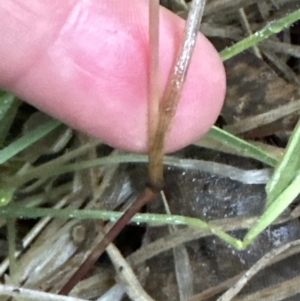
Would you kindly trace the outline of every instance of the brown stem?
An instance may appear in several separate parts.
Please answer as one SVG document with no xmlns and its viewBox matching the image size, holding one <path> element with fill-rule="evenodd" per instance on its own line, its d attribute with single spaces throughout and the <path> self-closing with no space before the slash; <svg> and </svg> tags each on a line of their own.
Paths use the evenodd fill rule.
<svg viewBox="0 0 300 301">
<path fill-rule="evenodd" d="M 205 0 L 193 0 L 185 29 L 184 38 L 176 61 L 173 67 L 173 70 L 167 84 L 159 110 L 159 120 L 155 122 L 157 125 L 155 134 L 151 133 L 150 137 L 153 138 L 152 144 L 150 146 L 149 175 L 150 181 L 159 185 L 163 185 L 163 161 L 165 141 L 171 126 L 172 121 L 176 111 L 187 74 L 191 59 L 196 42 L 198 31 L 205 5 Z"/>
<path fill-rule="evenodd" d="M 83 263 L 75 273 L 61 290 L 60 294 L 64 295 L 68 295 L 74 286 L 83 278 L 84 278 L 94 265 L 95 263 L 105 250 L 108 245 L 114 240 L 124 227 L 139 210 L 142 207 L 147 203 L 153 199 L 153 198 L 158 192 L 157 190 L 146 187 L 141 197 L 129 207 L 116 223 L 112 227 L 107 233 L 104 237 L 102 241 L 98 244 L 94 250 Z"/>
<path fill-rule="evenodd" d="M 150 71 L 149 88 L 149 96 L 157 101 L 151 106 L 149 112 L 150 116 L 149 121 L 149 176 L 152 189 L 146 188 L 140 199 L 131 206 L 113 226 L 104 237 L 87 259 L 80 267 L 63 288 L 60 293 L 64 295 L 68 294 L 75 285 L 87 274 L 99 257 L 105 250 L 108 245 L 113 241 L 123 228 L 140 208 L 151 200 L 163 185 L 163 161 L 165 140 L 167 135 L 178 104 L 187 73 L 192 54 L 196 41 L 197 33 L 204 7 L 205 0 L 193 0 L 185 31 L 185 37 L 180 50 L 178 58 L 174 66 L 172 74 L 165 92 L 162 103 L 159 105 L 157 92 L 155 92 L 157 82 L 155 78 L 158 72 L 158 53 L 154 53 L 151 55 L 151 67 L 154 69 Z M 150 39 L 157 44 L 152 50 L 158 52 L 158 25 L 151 29 L 151 18 L 149 18 Z M 158 21 L 159 11 L 158 1 L 150 7 L 150 16 L 154 16 L 155 21 Z"/>
</svg>

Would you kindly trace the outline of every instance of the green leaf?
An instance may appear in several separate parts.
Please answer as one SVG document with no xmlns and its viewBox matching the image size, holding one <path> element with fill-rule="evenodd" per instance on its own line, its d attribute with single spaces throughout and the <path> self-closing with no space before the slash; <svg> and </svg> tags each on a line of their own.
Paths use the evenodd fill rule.
<svg viewBox="0 0 300 301">
<path fill-rule="evenodd" d="M 0 123 L 4 117 L 11 106 L 13 102 L 14 98 L 14 95 L 3 90 L 0 90 Z"/>
<path fill-rule="evenodd" d="M 56 120 L 52 120 L 41 126 L 29 133 L 23 136 L 0 151 L 0 164 L 3 164 L 14 156 L 22 151 L 26 148 L 34 143 L 49 133 L 56 128 L 62 123 Z"/>
<path fill-rule="evenodd" d="M 281 191 L 279 195 L 273 201 L 263 214 L 262 214 L 254 227 L 250 228 L 244 239 L 245 246 L 249 245 L 254 239 L 278 218 L 278 217 L 293 201 L 300 193 L 300 173 L 294 175 L 293 180 L 286 186 L 285 186 L 283 191 Z"/>
<path fill-rule="evenodd" d="M 231 148 L 236 152 L 238 152 L 245 156 L 245 155 L 252 158 L 256 159 L 264 163 L 273 167 L 277 165 L 278 160 L 276 156 L 260 147 L 256 145 L 250 143 L 244 140 L 239 138 L 232 134 L 226 131 L 214 126 L 207 134 L 206 136 L 219 142 Z"/>
<path fill-rule="evenodd" d="M 247 49 L 252 47 L 256 45 L 260 42 L 275 34 L 280 32 L 294 23 L 300 19 L 300 9 L 297 10 L 278 20 L 270 22 L 261 30 L 253 34 L 232 46 L 225 49 L 220 52 L 221 58 L 225 61 Z"/>
<path fill-rule="evenodd" d="M 293 180 L 300 169 L 300 118 L 294 130 L 292 135 L 289 140 L 285 153 L 280 163 L 276 167 L 273 175 L 266 187 L 267 195 L 267 206 L 271 204 L 288 186 Z"/>
<path fill-rule="evenodd" d="M 2 146 L 5 140 L 18 109 L 19 105 L 20 105 L 20 101 L 16 99 L 13 95 L 5 91 L 0 91 L 0 147 Z"/>
<path fill-rule="evenodd" d="M 12 188 L 8 187 L 0 187 L 0 207 L 6 206 L 12 199 L 13 198 L 14 190 Z"/>
</svg>

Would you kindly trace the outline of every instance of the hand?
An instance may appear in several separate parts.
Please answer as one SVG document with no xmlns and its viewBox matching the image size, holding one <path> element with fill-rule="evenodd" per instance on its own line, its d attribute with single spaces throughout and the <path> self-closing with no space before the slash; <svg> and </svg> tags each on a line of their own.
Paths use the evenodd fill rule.
<svg viewBox="0 0 300 301">
<path fill-rule="evenodd" d="M 20 1 L 16 0 L 0 1 L 0 26 L 1 30 L 0 53 L 0 86 L 11 91 L 43 111 L 63 121 L 71 126 L 101 139 L 109 145 L 124 149 L 138 152 L 147 150 L 147 83 L 149 54 L 148 43 L 148 0 L 95 0 L 87 1 L 73 0 L 55 1 L 33 0 Z M 199 34 L 198 40 L 180 103 L 167 140 L 167 151 L 174 151 L 187 145 L 201 137 L 212 125 L 220 112 L 225 92 L 225 75 L 222 63 L 215 49 L 203 35 Z M 183 33 L 184 21 L 162 7 L 160 13 L 160 74 L 161 90 L 165 87 L 170 69 L 177 53 Z"/>
</svg>

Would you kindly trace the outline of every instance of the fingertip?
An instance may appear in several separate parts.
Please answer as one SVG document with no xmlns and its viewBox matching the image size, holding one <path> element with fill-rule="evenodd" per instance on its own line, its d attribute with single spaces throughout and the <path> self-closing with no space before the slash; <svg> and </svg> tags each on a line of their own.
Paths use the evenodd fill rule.
<svg viewBox="0 0 300 301">
<path fill-rule="evenodd" d="M 5 18 L 1 20 L 6 38 L 5 45 L 0 47 L 0 57 L 6 56 L 6 61 L 0 62 L 0 84 L 14 92 L 35 106 L 75 128 L 99 138 L 111 146 L 137 152 L 147 152 L 148 67 L 149 63 L 148 32 L 148 1 L 139 0 L 128 3 L 117 0 L 104 1 L 59 1 L 54 5 L 36 0 L 27 0 L 26 5 L 39 3 L 31 19 L 30 14 L 20 22 L 8 23 L 9 19 Z M 212 125 L 220 112 L 225 92 L 225 74 L 223 65 L 217 52 L 211 44 L 203 35 L 199 34 L 197 43 L 179 105 L 167 140 L 166 151 L 173 151 L 188 145 L 201 137 Z M 180 45 L 184 27 L 184 20 L 161 8 L 160 37 L 160 73 L 163 87 L 165 86 Z M 13 32 L 13 41 L 18 41 L 19 48 L 9 42 L 9 35 Z M 5 14 L 4 1 L 0 7 L 0 16 Z M 10 5 L 16 1 L 6 0 Z M 24 26 L 31 29 L 24 32 Z"/>
</svg>

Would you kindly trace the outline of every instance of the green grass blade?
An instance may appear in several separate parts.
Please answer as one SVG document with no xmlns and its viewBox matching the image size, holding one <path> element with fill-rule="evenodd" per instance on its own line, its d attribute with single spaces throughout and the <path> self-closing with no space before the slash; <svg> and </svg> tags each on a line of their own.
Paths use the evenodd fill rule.
<svg viewBox="0 0 300 301">
<path fill-rule="evenodd" d="M 29 133 L 23 136 L 0 151 L 0 164 L 4 163 L 23 150 L 49 133 L 56 128 L 61 124 L 60 122 L 56 120 L 52 120 L 41 126 Z"/>
<path fill-rule="evenodd" d="M 2 146 L 6 138 L 9 131 L 11 125 L 15 117 L 17 111 L 20 104 L 20 101 L 16 99 L 13 95 L 5 91 L 0 91 L 0 147 Z"/>
<path fill-rule="evenodd" d="M 5 206 L 9 203 L 10 203 L 13 198 L 14 193 L 14 189 L 13 189 L 8 186 L 3 186 L 3 183 L 1 183 L 0 190 L 0 207 Z"/>
<path fill-rule="evenodd" d="M 220 143 L 224 144 L 228 147 L 232 147 L 234 150 L 239 152 L 245 156 L 246 155 L 249 157 L 256 159 L 264 163 L 273 167 L 277 165 L 278 161 L 277 157 L 256 145 L 250 143 L 233 135 L 226 131 L 214 126 L 207 134 L 208 137 L 217 141 Z"/>
<path fill-rule="evenodd" d="M 2 90 L 0 90 L 0 122 L 2 122 L 2 120 L 11 106 L 13 102 L 14 98 L 14 96 L 12 94 Z"/>
<path fill-rule="evenodd" d="M 38 208 L 27 208 L 13 204 L 6 207 L 0 208 L 0 217 L 11 218 L 29 218 L 52 217 L 59 218 L 94 219 L 98 219 L 114 221 L 118 220 L 124 212 L 107 211 L 83 209 L 74 209 L 70 208 L 66 209 Z M 239 249 L 242 248 L 242 242 L 231 236 L 219 228 L 200 219 L 196 218 L 176 215 L 160 214 L 152 214 L 148 213 L 146 214 L 136 214 L 131 221 L 138 223 L 146 223 L 152 225 L 186 225 L 192 227 L 210 231 L 212 234 L 216 234 L 222 239 L 235 247 Z"/>
<path fill-rule="evenodd" d="M 300 193 L 300 173 L 298 173 L 292 182 L 287 187 L 270 205 L 267 209 L 261 216 L 255 226 L 249 230 L 245 237 L 244 242 L 244 247 L 252 243 L 253 240 L 263 231 L 271 224 L 275 221 L 280 214 L 287 208 Z"/>
<path fill-rule="evenodd" d="M 294 130 L 292 135 L 289 140 L 285 153 L 280 163 L 276 167 L 273 175 L 266 187 L 267 195 L 267 206 L 271 204 L 288 186 L 296 176 L 300 169 L 300 118 Z"/>
<path fill-rule="evenodd" d="M 227 48 L 220 52 L 221 58 L 225 61 L 247 49 L 252 47 L 256 45 L 260 42 L 268 38 L 272 35 L 280 32 L 284 29 L 288 27 L 300 19 L 300 9 L 297 10 L 278 20 L 271 22 L 267 25 L 261 30 L 253 34 L 232 46 Z"/>
</svg>

